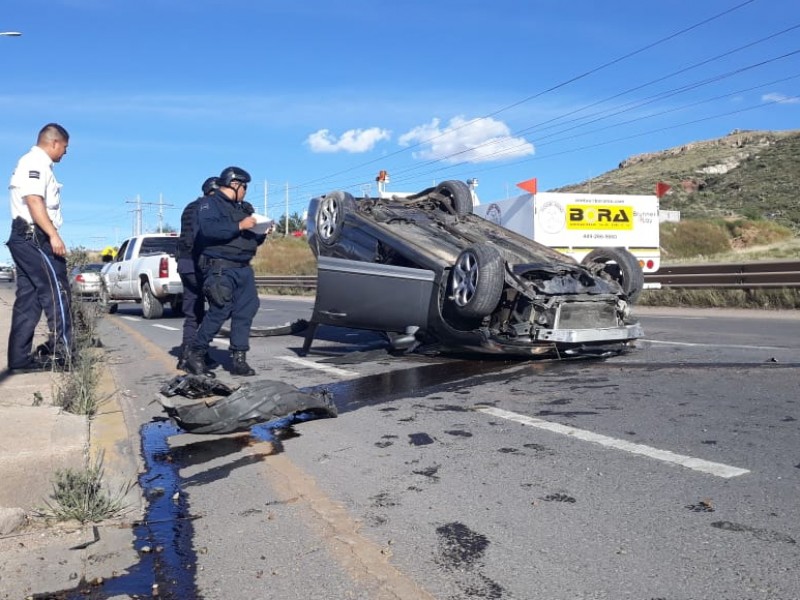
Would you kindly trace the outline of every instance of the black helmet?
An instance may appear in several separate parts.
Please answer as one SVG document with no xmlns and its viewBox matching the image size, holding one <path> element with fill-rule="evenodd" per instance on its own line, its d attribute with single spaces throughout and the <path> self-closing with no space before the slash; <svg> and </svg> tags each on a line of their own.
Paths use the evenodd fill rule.
<svg viewBox="0 0 800 600">
<path fill-rule="evenodd" d="M 219 182 L 217 177 L 209 177 L 204 181 L 202 185 L 202 189 L 203 195 L 210 195 L 219 188 Z"/>
<path fill-rule="evenodd" d="M 222 187 L 229 187 L 233 181 L 238 181 L 245 184 L 249 183 L 251 179 L 250 175 L 245 170 L 231 165 L 222 171 L 218 178 L 218 185 Z"/>
</svg>

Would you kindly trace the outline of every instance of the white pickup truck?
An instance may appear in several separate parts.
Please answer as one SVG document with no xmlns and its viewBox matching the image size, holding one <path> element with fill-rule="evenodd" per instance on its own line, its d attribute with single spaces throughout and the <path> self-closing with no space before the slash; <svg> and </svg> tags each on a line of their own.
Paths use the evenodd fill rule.
<svg viewBox="0 0 800 600">
<path fill-rule="evenodd" d="M 148 319 L 157 319 L 163 315 L 164 305 L 168 303 L 174 314 L 180 314 L 183 290 L 183 286 L 177 271 L 176 257 L 178 238 L 177 234 L 145 234 L 129 238 L 122 243 L 113 261 L 105 265 L 101 273 L 102 283 L 100 294 L 100 303 L 110 313 L 116 312 L 118 301 L 134 301 L 142 305 L 143 318 Z"/>
</svg>

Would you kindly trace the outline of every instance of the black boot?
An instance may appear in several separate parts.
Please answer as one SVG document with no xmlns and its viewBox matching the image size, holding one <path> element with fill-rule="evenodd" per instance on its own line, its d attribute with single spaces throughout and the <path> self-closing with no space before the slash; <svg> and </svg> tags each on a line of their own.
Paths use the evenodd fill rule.
<svg viewBox="0 0 800 600">
<path fill-rule="evenodd" d="M 201 375 L 214 378 L 215 374 L 206 367 L 204 359 L 205 352 L 193 349 L 189 349 L 183 356 L 183 369 L 192 374 L 197 375 Z"/>
<path fill-rule="evenodd" d="M 188 353 L 188 349 L 182 345 L 179 352 L 178 361 L 176 365 L 176 369 L 181 370 L 186 370 L 186 357 Z"/>
<path fill-rule="evenodd" d="M 231 356 L 233 362 L 231 372 L 233 375 L 250 376 L 254 376 L 255 372 L 246 362 L 246 351 L 232 351 Z"/>
</svg>

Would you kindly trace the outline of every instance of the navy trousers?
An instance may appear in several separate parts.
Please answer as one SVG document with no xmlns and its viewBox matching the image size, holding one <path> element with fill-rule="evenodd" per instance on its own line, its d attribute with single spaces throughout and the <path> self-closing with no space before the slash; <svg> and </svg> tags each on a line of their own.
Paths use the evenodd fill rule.
<svg viewBox="0 0 800 600">
<path fill-rule="evenodd" d="M 182 348 L 184 351 L 190 349 L 193 344 L 200 324 L 203 321 L 205 313 L 205 301 L 202 289 L 202 276 L 201 272 L 193 272 L 185 273 L 181 272 L 180 277 L 183 284 L 182 309 L 184 316 L 182 336 Z"/>
<path fill-rule="evenodd" d="M 198 329 L 193 347 L 195 351 L 206 352 L 211 342 L 227 319 L 231 320 L 230 351 L 248 351 L 251 325 L 260 305 L 256 287 L 253 269 L 249 265 L 240 267 L 215 267 L 203 269 L 203 287 L 205 295 L 209 302 L 208 310 Z"/>
<path fill-rule="evenodd" d="M 33 338 L 43 310 L 46 315 L 49 328 L 49 344 L 53 353 L 67 358 L 73 350 L 73 340 L 71 306 L 71 294 L 68 280 L 66 260 L 53 254 L 49 241 L 44 233 L 30 234 L 20 232 L 15 226 L 7 244 L 17 268 L 17 290 L 12 315 L 7 354 L 9 369 L 22 368 L 31 360 Z"/>
</svg>

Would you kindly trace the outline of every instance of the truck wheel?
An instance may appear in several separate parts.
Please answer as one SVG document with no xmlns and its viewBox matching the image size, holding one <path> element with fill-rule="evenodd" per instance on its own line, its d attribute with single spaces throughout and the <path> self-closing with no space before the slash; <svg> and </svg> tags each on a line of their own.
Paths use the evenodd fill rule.
<svg viewBox="0 0 800 600">
<path fill-rule="evenodd" d="M 504 280 L 504 261 L 499 251 L 492 246 L 484 244 L 477 244 L 469 247 L 460 253 L 451 272 L 449 297 L 452 301 L 456 312 L 464 317 L 473 318 L 481 318 L 487 316 L 497 307 L 502 293 Z"/>
<path fill-rule="evenodd" d="M 458 216 L 462 216 L 473 212 L 473 203 L 472 194 L 469 188 L 464 182 L 457 180 L 449 180 L 443 182 L 436 187 L 435 191 L 449 198 L 453 209 Z"/>
<path fill-rule="evenodd" d="M 102 311 L 112 314 L 117 313 L 118 304 L 111 301 L 109 292 L 104 282 L 101 286 L 99 297 L 99 305 Z"/>
<path fill-rule="evenodd" d="M 584 257 L 581 264 L 589 268 L 593 272 L 603 278 L 615 281 L 619 284 L 632 305 L 636 302 L 642 291 L 644 283 L 644 276 L 637 259 L 627 249 L 616 247 L 609 248 L 596 248 Z"/>
<path fill-rule="evenodd" d="M 326 195 L 320 199 L 315 217 L 315 224 L 318 240 L 324 246 L 333 246 L 341 236 L 348 204 L 352 204 L 354 201 L 353 197 L 348 193 L 340 191 L 335 191 Z"/>
<path fill-rule="evenodd" d="M 159 319 L 163 314 L 164 307 L 160 300 L 153 295 L 149 283 L 145 282 L 142 286 L 142 303 L 143 317 L 146 319 Z"/>
</svg>

